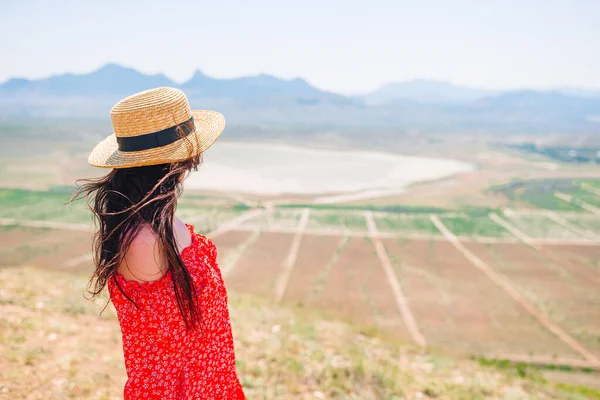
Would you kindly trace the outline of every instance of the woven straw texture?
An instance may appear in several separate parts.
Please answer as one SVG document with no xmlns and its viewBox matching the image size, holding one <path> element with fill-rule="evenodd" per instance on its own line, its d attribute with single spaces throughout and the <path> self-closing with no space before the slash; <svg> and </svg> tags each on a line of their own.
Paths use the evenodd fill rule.
<svg viewBox="0 0 600 400">
<path fill-rule="evenodd" d="M 88 158 L 89 164 L 96 167 L 107 168 L 125 168 L 176 162 L 184 160 L 203 152 L 211 146 L 222 132 L 225 126 L 224 117 L 218 112 L 206 110 L 192 111 L 184 93 L 177 89 L 166 87 L 162 87 L 134 94 L 118 102 L 111 110 L 111 116 L 114 132 L 95 147 Z M 141 151 L 129 152 L 118 151 L 117 137 L 129 137 L 142 135 L 166 129 L 189 120 L 192 115 L 194 117 L 195 129 L 192 133 L 168 145 Z"/>
</svg>

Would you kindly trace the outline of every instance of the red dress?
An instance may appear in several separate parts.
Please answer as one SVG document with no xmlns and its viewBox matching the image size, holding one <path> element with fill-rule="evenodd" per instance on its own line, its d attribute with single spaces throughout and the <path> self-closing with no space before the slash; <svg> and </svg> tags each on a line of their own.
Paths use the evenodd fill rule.
<svg viewBox="0 0 600 400">
<path fill-rule="evenodd" d="M 116 309 L 122 333 L 125 363 L 128 379 L 124 389 L 124 400 L 143 399 L 183 400 L 200 399 L 245 399 L 244 394 L 236 373 L 234 347 L 227 301 L 227 294 L 221 274 L 216 262 L 216 247 L 207 237 L 194 233 L 193 226 L 187 225 L 192 237 L 192 244 L 183 250 L 181 256 L 193 279 L 198 292 L 202 320 L 200 329 L 187 332 L 177 304 L 170 273 L 155 282 L 140 283 L 126 280 L 119 274 L 108 282 L 110 297 Z M 138 307 L 131 303 L 117 287 L 117 282 Z"/>
</svg>

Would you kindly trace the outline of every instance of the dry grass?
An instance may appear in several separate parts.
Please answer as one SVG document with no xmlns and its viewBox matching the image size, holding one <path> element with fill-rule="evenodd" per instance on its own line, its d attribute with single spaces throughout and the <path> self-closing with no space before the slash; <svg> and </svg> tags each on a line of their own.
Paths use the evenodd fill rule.
<svg viewBox="0 0 600 400">
<path fill-rule="evenodd" d="M 238 372 L 249 399 L 417 399 L 434 397 L 444 399 L 564 399 L 586 398 L 557 391 L 550 386 L 467 360 L 443 358 L 433 353 L 421 352 L 408 345 L 394 342 L 344 323 L 325 319 L 316 314 L 287 307 L 267 305 L 264 301 L 231 293 L 230 300 L 238 364 Z M 85 278 L 63 273 L 23 267 L 0 269 L 0 399 L 120 399 L 125 379 L 118 324 L 113 310 L 110 306 L 99 316 L 104 300 L 93 303 L 82 298 Z"/>
</svg>

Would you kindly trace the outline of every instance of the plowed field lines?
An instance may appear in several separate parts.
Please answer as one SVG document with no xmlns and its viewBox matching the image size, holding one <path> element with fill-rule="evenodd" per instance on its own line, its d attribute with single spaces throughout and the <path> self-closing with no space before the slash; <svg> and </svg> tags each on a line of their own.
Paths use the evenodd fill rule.
<svg viewBox="0 0 600 400">
<path fill-rule="evenodd" d="M 470 353 L 516 353 L 578 357 L 576 353 L 545 329 L 515 301 L 470 262 L 448 242 L 411 241 L 403 243 L 386 239 L 385 244 L 391 257 L 411 308 L 430 345 L 445 346 L 466 351 Z"/>
<path fill-rule="evenodd" d="M 543 314 L 567 330 L 589 350 L 600 356 L 600 312 L 600 292 L 596 283 L 573 271 L 571 266 L 565 266 L 547 258 L 540 252 L 530 247 L 523 245 L 499 244 L 492 246 L 475 245 L 471 243 L 465 245 L 468 249 L 503 275 L 528 299 L 540 309 Z"/>
<path fill-rule="evenodd" d="M 347 246 L 340 256 L 338 262 L 332 265 L 330 274 L 321 294 L 317 300 L 317 304 L 323 309 L 329 310 L 357 322 L 372 326 L 380 327 L 401 337 L 408 338 L 408 334 L 396 305 L 393 301 L 393 295 L 372 245 L 366 238 L 351 238 Z"/>
<path fill-rule="evenodd" d="M 291 301 L 303 304 L 309 302 L 315 291 L 318 286 L 319 280 L 323 278 L 321 274 L 340 247 L 343 241 L 343 237 L 326 236 L 304 235 L 302 241 L 295 267 L 290 278 L 289 284 L 284 296 L 284 301 Z"/>
<path fill-rule="evenodd" d="M 274 295 L 275 283 L 281 271 L 281 266 L 288 255 L 293 236 L 294 235 L 288 234 L 266 232 L 260 235 L 246 250 L 243 256 L 238 261 L 236 266 L 226 279 L 227 288 L 238 291 L 269 297 Z"/>
</svg>

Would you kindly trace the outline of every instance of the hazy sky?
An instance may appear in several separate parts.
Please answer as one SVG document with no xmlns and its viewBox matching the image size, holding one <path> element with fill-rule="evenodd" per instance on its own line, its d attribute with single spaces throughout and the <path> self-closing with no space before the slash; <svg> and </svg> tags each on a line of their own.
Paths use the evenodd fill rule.
<svg viewBox="0 0 600 400">
<path fill-rule="evenodd" d="M 125 1 L 0 1 L 0 82 L 12 77 L 38 78 L 65 72 L 84 73 L 95 69 L 108 62 L 114 62 L 149 73 L 162 72 L 179 82 L 189 78 L 197 68 L 213 77 L 235 77 L 263 72 L 286 78 L 301 76 L 320 88 L 345 93 L 369 91 L 386 82 L 422 78 L 446 80 L 459 84 L 495 88 L 575 86 L 600 89 L 600 0 L 508 0 L 334 1 L 288 0 L 266 1 Z"/>
</svg>

